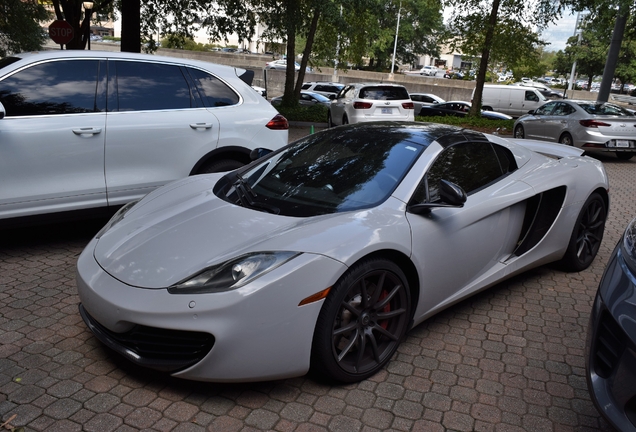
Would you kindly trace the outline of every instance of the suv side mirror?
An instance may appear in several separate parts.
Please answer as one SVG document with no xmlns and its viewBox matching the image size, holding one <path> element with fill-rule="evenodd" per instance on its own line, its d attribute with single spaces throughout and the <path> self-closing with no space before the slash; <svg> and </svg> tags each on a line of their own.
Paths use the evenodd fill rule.
<svg viewBox="0 0 636 432">
<path fill-rule="evenodd" d="M 407 211 L 416 214 L 427 214 L 431 209 L 441 207 L 450 207 L 461 208 L 468 197 L 461 187 L 449 181 L 441 179 L 439 184 L 440 202 L 432 203 L 422 203 L 408 206 Z"/>
</svg>

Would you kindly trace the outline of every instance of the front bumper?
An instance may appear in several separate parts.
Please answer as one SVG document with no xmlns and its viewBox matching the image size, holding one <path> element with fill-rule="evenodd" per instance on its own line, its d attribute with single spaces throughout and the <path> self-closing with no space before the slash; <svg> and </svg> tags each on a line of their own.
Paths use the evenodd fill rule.
<svg viewBox="0 0 636 432">
<path fill-rule="evenodd" d="M 303 375 L 308 371 L 314 330 L 322 301 L 298 307 L 301 300 L 334 284 L 346 268 L 342 263 L 320 255 L 303 254 L 245 286 L 233 291 L 204 294 L 169 294 L 166 289 L 145 289 L 129 286 L 113 278 L 100 267 L 92 255 L 97 242 L 93 240 L 79 257 L 77 268 L 77 285 L 84 317 L 101 340 L 131 361 L 140 365 L 166 371 L 177 377 L 202 381 L 230 382 L 271 380 Z M 149 344 L 148 334 L 161 343 L 161 358 L 147 354 L 153 349 L 140 349 Z M 178 348 L 181 336 L 193 339 L 187 348 Z M 131 344 L 129 335 L 135 331 L 136 336 Z M 185 361 L 177 358 L 186 352 Z M 164 333 L 171 338 L 160 338 Z"/>
<path fill-rule="evenodd" d="M 632 305 L 635 289 L 634 278 L 620 256 L 619 250 L 615 250 L 608 264 L 600 285 L 592 310 L 586 344 L 586 373 L 589 391 L 593 401 L 599 411 L 618 431 L 636 431 L 636 344 L 633 338 L 628 335 L 634 328 L 636 321 Z M 602 293 L 611 293 L 606 300 Z M 628 309 L 632 309 L 628 315 L 624 313 Z"/>
</svg>

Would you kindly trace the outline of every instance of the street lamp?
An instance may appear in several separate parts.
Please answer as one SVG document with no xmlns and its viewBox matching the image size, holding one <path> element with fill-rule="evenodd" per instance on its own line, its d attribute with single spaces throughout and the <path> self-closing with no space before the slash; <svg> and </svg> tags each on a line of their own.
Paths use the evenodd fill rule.
<svg viewBox="0 0 636 432">
<path fill-rule="evenodd" d="M 393 80 L 394 74 L 395 60 L 399 29 L 400 20 L 401 8 L 401 2 L 400 0 L 398 14 L 397 18 L 397 22 L 395 38 L 393 54 L 391 69 L 389 76 L 391 80 L 392 78 Z"/>
<path fill-rule="evenodd" d="M 85 11 L 87 23 L 86 32 L 87 43 L 88 45 L 88 50 L 90 50 L 90 22 L 92 10 L 94 3 L 90 1 L 85 1 L 87 2 L 83 2 L 83 4 Z"/>
</svg>

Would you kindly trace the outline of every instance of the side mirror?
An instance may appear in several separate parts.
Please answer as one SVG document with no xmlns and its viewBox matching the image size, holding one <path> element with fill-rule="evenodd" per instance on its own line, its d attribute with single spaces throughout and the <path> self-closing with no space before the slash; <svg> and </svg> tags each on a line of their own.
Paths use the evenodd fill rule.
<svg viewBox="0 0 636 432">
<path fill-rule="evenodd" d="M 2 103 L 0 101 L 0 119 L 3 119 L 6 113 L 5 109 Z"/>
<path fill-rule="evenodd" d="M 461 208 L 468 197 L 461 187 L 451 182 L 442 179 L 439 184 L 440 202 L 432 203 L 422 203 L 408 206 L 407 211 L 416 214 L 427 214 L 431 209 L 441 207 L 448 207 Z"/>
<path fill-rule="evenodd" d="M 333 94 L 329 94 L 328 98 L 331 100 L 332 100 L 336 99 L 336 95 Z"/>
<path fill-rule="evenodd" d="M 272 152 L 270 150 L 263 148 L 254 148 L 250 153 L 250 157 L 251 161 L 257 160 L 258 159 Z"/>
<path fill-rule="evenodd" d="M 529 113 L 527 114 L 533 114 L 531 115 L 535 114 L 535 110 L 531 110 L 527 112 Z"/>
</svg>

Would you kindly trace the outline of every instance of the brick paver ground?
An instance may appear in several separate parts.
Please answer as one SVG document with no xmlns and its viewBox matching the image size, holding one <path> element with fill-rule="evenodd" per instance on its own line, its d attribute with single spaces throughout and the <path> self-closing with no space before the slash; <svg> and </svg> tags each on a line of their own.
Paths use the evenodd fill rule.
<svg viewBox="0 0 636 432">
<path fill-rule="evenodd" d="M 604 267 L 625 226 L 636 213 L 636 161 L 623 162 L 609 156 L 603 159 L 611 181 L 611 207 L 602 248 L 595 262 L 585 272 L 568 274 L 543 266 L 494 287 L 447 310 L 412 330 L 387 369 L 366 381 L 346 386 L 328 386 L 309 377 L 253 384 L 220 384 L 183 381 L 133 366 L 105 349 L 89 332 L 80 318 L 75 283 L 75 262 L 84 245 L 105 221 L 74 223 L 0 232 L 0 424 L 31 431 L 162 431 L 355 431 L 552 431 L 556 432 L 610 430 L 589 399 L 584 374 L 584 344 L 590 309 Z"/>
</svg>

